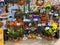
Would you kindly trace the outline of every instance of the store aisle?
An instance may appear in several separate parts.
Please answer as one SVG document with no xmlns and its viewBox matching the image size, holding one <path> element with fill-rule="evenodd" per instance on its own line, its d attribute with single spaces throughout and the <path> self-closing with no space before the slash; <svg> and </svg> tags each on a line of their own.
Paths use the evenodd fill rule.
<svg viewBox="0 0 60 45">
<path fill-rule="evenodd" d="M 6 45 L 54 45 L 57 40 L 58 39 L 51 40 L 53 41 L 48 41 L 44 39 L 39 40 L 35 39 L 34 40 L 32 39 L 29 40 L 16 42 L 11 41 L 10 43 L 10 41 L 6 41 L 5 44 Z"/>
</svg>

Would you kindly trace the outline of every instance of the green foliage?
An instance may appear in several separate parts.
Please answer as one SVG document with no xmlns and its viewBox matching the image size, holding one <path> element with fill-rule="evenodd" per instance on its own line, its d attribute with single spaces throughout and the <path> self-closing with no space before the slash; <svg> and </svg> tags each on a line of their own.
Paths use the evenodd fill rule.
<svg viewBox="0 0 60 45">
<path fill-rule="evenodd" d="M 19 35 L 17 31 L 13 31 L 12 36 L 13 39 L 15 39 L 19 37 Z"/>
<path fill-rule="evenodd" d="M 12 37 L 13 30 L 8 30 L 7 32 L 7 36 L 10 37 Z"/>
</svg>

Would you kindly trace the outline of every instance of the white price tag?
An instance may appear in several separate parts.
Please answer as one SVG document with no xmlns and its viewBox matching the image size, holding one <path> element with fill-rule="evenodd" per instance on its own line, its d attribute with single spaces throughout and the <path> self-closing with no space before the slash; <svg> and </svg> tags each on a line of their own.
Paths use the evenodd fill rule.
<svg viewBox="0 0 60 45">
<path fill-rule="evenodd" d="M 58 14 L 53 15 L 56 16 L 58 16 Z"/>
<path fill-rule="evenodd" d="M 46 27 L 46 30 L 50 29 L 50 27 Z"/>
<path fill-rule="evenodd" d="M 17 26 L 20 26 L 20 23 L 17 23 Z"/>
<path fill-rule="evenodd" d="M 53 15 L 53 13 L 49 12 L 50 15 Z"/>
<path fill-rule="evenodd" d="M 22 21 L 26 22 L 30 22 L 32 20 L 28 19 L 25 19 Z"/>
<path fill-rule="evenodd" d="M 41 24 L 38 24 L 38 26 L 41 26 Z"/>
<path fill-rule="evenodd" d="M 42 26 L 46 26 L 46 24 L 41 24 Z"/>
<path fill-rule="evenodd" d="M 33 21 L 38 21 L 38 19 L 36 18 L 34 18 Z"/>
</svg>

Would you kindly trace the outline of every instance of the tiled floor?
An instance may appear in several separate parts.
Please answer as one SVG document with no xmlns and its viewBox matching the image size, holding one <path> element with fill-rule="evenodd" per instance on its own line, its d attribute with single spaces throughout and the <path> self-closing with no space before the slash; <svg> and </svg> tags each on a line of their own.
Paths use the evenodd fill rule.
<svg viewBox="0 0 60 45">
<path fill-rule="evenodd" d="M 28 39 L 30 40 L 19 41 L 19 42 L 7 41 L 6 40 L 5 45 L 60 45 L 59 42 L 60 44 L 60 39 L 56 40 L 58 39 L 51 40 L 53 41 L 48 41 L 45 39 L 41 39 L 37 40 L 39 39 L 33 39 L 35 40 L 32 39 Z"/>
</svg>

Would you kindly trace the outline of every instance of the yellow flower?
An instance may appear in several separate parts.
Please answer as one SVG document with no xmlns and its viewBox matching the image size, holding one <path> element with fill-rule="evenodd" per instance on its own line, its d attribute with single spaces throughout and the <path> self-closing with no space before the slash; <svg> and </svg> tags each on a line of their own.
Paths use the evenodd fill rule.
<svg viewBox="0 0 60 45">
<path fill-rule="evenodd" d="M 49 29 L 49 32 L 52 33 L 52 29 Z"/>
<path fill-rule="evenodd" d="M 54 23 L 51 25 L 53 28 L 53 29 L 57 29 L 57 25 L 58 24 Z"/>
</svg>

